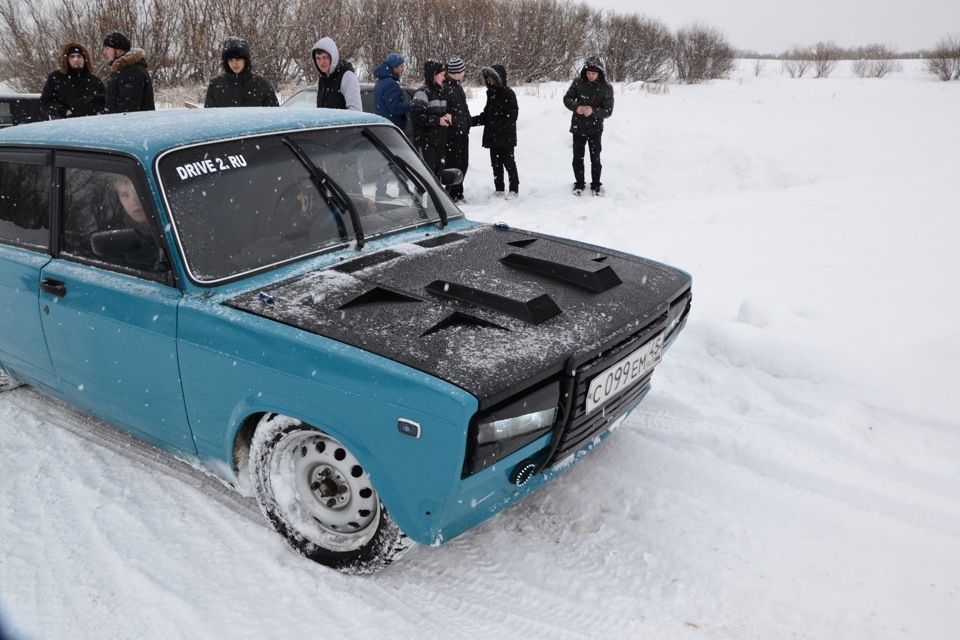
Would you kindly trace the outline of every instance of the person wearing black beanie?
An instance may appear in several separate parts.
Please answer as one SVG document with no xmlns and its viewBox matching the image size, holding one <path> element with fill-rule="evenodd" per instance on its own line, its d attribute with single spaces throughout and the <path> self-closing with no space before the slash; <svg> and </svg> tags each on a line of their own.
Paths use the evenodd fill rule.
<svg viewBox="0 0 960 640">
<path fill-rule="evenodd" d="M 155 110 L 153 85 L 143 49 L 132 47 L 129 39 L 120 32 L 110 32 L 103 40 L 103 53 L 110 63 L 110 74 L 105 85 L 104 113 L 118 113 Z"/>
<path fill-rule="evenodd" d="M 467 102 L 465 91 L 461 84 L 465 73 L 465 64 L 461 57 L 451 57 L 446 64 L 447 71 L 444 86 L 447 96 L 448 110 L 452 117 L 452 122 L 447 135 L 447 144 L 445 158 L 445 167 L 450 168 L 458 168 L 465 177 L 469 164 L 469 136 L 472 119 Z M 448 187 L 448 193 L 456 204 L 466 204 L 462 181 Z"/>
<path fill-rule="evenodd" d="M 223 42 L 221 53 L 221 60 L 223 72 L 211 80 L 208 86 L 204 104 L 204 108 L 231 107 L 280 106 L 273 86 L 263 76 L 253 73 L 252 68 L 250 46 L 244 38 L 230 37 Z"/>
<path fill-rule="evenodd" d="M 103 83 L 93 72 L 90 54 L 82 44 L 75 42 L 68 42 L 60 49 L 59 68 L 50 73 L 44 85 L 40 99 L 41 105 L 48 118 L 60 118 L 94 115 L 98 112 L 96 96 L 102 96 L 104 89 Z"/>
</svg>

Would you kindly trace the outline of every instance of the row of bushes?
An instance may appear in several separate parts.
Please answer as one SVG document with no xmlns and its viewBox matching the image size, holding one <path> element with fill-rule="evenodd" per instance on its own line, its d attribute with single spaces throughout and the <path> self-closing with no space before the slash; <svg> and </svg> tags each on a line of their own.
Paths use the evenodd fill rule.
<svg viewBox="0 0 960 640">
<path fill-rule="evenodd" d="M 827 77 L 834 71 L 841 60 L 851 60 L 853 73 L 859 77 L 882 77 L 891 72 L 900 71 L 902 66 L 899 61 L 904 55 L 885 45 L 877 44 L 851 49 L 844 49 L 831 42 L 820 42 L 810 47 L 795 47 L 779 56 L 783 71 L 793 78 L 798 78 L 808 74 L 818 78 Z M 960 37 L 945 37 L 931 50 L 917 54 L 924 59 L 926 70 L 943 80 L 960 79 Z"/>
<path fill-rule="evenodd" d="M 61 0 L 56 3 L 0 0 L 0 61 L 6 81 L 20 89 L 37 91 L 56 62 L 61 44 L 76 39 L 98 53 L 105 33 L 119 29 L 146 52 L 156 82 L 160 87 L 205 82 L 220 72 L 220 44 L 226 36 L 244 36 L 251 44 L 255 69 L 279 87 L 314 79 L 315 71 L 309 54 L 313 43 L 325 34 L 336 41 L 342 56 L 352 60 L 362 80 L 369 80 L 376 65 L 392 50 L 404 54 L 415 83 L 425 60 L 462 56 L 468 63 L 468 78 L 477 78 L 480 67 L 500 62 L 507 66 L 512 82 L 570 79 L 586 56 L 599 53 L 605 58 L 610 81 L 664 80 L 675 74 L 685 81 L 694 82 L 728 73 L 735 53 L 720 31 L 696 24 L 673 34 L 662 22 L 650 18 L 599 11 L 581 3 L 552 0 L 259 0 L 254 8 L 239 10 L 234 0 Z"/>
<path fill-rule="evenodd" d="M 688 84 L 727 76 L 742 53 L 735 50 L 720 30 L 698 22 L 673 32 L 659 20 L 634 14 L 624 15 L 594 9 L 581 2 L 550 0 L 260 0 L 249 8 L 239 8 L 234 0 L 60 0 L 56 3 L 0 0 L 0 79 L 22 91 L 38 91 L 50 70 L 56 66 L 61 44 L 75 39 L 86 44 L 99 60 L 100 43 L 106 33 L 119 29 L 146 53 L 159 88 L 203 84 L 221 71 L 220 46 L 225 36 L 244 36 L 251 44 L 255 69 L 280 88 L 314 80 L 315 70 L 309 53 L 318 37 L 329 35 L 337 42 L 341 56 L 353 61 L 362 80 L 371 80 L 373 68 L 393 50 L 406 56 L 413 84 L 418 81 L 424 60 L 462 56 L 468 63 L 468 77 L 479 81 L 480 67 L 502 62 L 514 83 L 570 79 L 587 55 L 600 53 L 605 59 L 609 81 L 664 81 L 672 77 Z M 797 77 L 811 70 L 822 77 L 829 74 L 837 60 L 846 57 L 868 61 L 896 60 L 896 53 L 878 45 L 850 52 L 828 42 L 811 47 L 794 49 L 779 56 L 786 72 Z M 955 38 L 938 44 L 939 58 L 929 57 L 930 71 L 945 79 L 960 75 L 960 49 Z M 882 75 L 893 69 L 889 63 L 862 63 L 863 75 Z"/>
</svg>

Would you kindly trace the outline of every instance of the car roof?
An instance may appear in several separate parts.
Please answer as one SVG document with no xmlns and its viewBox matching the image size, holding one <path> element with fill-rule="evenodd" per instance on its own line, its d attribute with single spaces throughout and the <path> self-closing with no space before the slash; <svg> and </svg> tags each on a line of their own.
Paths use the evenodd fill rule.
<svg viewBox="0 0 960 640">
<path fill-rule="evenodd" d="M 314 127 L 353 124 L 383 124 L 385 120 L 375 115 L 345 110 L 321 109 L 283 109 L 263 107 L 259 108 L 172 109 L 124 114 L 117 114 L 64 119 L 21 125 L 0 131 L 0 145 L 54 146 L 64 148 L 90 148 L 132 154 L 148 165 L 151 158 L 172 147 L 239 136 Z"/>
</svg>

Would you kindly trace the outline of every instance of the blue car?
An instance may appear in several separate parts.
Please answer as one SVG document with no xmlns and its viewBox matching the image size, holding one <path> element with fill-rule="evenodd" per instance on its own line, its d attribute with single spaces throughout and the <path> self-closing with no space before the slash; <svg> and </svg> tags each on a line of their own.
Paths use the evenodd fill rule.
<svg viewBox="0 0 960 640">
<path fill-rule="evenodd" d="M 217 476 L 256 500 L 270 525 L 300 554 L 346 573 L 371 573 L 395 561 L 413 542 L 439 546 L 542 486 L 610 434 L 647 393 L 654 368 L 683 327 L 692 303 L 690 275 L 657 262 L 571 240 L 466 220 L 441 186 L 463 179 L 455 169 L 434 178 L 400 131 L 377 116 L 345 111 L 254 108 L 162 111 L 61 120 L 13 127 L 0 132 L 0 366 L 10 378 L 33 386 Z"/>
</svg>

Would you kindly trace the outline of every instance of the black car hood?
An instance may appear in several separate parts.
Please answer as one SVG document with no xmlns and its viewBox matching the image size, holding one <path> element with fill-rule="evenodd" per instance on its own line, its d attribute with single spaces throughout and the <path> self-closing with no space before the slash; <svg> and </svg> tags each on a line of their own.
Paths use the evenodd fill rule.
<svg viewBox="0 0 960 640">
<path fill-rule="evenodd" d="M 629 335 L 665 314 L 669 304 L 689 289 L 689 275 L 656 262 L 571 241 L 508 228 L 486 226 L 429 237 L 417 243 L 402 244 L 232 298 L 227 305 L 367 350 L 450 382 L 474 394 L 485 407 L 562 370 L 569 357 L 592 353 Z"/>
</svg>

